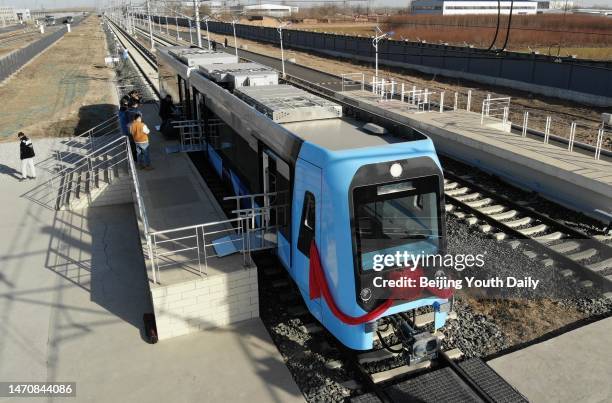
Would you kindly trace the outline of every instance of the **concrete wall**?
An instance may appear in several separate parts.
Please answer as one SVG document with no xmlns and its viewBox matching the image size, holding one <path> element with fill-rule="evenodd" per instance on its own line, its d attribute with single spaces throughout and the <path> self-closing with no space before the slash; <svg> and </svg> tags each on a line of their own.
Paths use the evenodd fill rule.
<svg viewBox="0 0 612 403">
<path fill-rule="evenodd" d="M 151 292 L 159 339 L 162 340 L 203 330 L 225 326 L 232 323 L 259 317 L 259 302 L 257 278 L 257 267 L 226 274 L 218 274 L 203 278 L 166 286 L 151 286 Z"/>
</svg>

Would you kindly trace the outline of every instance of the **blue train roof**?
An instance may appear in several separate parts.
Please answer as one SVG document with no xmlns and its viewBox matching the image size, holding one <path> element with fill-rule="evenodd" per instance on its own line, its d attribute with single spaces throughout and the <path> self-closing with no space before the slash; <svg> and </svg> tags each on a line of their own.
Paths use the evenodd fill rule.
<svg viewBox="0 0 612 403">
<path fill-rule="evenodd" d="M 338 151 L 361 148 L 382 146 L 390 144 L 419 140 L 426 140 L 428 138 L 418 133 L 411 134 L 411 138 L 403 138 L 392 135 L 378 135 L 370 133 L 363 129 L 364 122 L 347 117 L 340 118 L 286 123 L 280 124 L 286 129 L 305 141 L 312 143 L 322 148 L 332 151 Z"/>
</svg>

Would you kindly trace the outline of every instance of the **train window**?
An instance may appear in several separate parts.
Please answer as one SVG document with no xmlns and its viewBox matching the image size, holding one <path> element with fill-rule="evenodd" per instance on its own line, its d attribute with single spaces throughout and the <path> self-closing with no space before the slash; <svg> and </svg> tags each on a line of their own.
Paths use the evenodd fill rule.
<svg viewBox="0 0 612 403">
<path fill-rule="evenodd" d="M 353 192 L 355 223 L 355 233 L 358 263 L 360 268 L 367 271 L 372 269 L 374 256 L 378 254 L 391 254 L 408 252 L 410 254 L 432 254 L 437 253 L 439 245 L 439 211 L 438 178 L 434 176 L 387 184 L 367 186 L 355 188 Z"/>
<path fill-rule="evenodd" d="M 308 256 L 311 242 L 314 238 L 316 226 L 316 205 L 314 195 L 309 192 L 305 192 L 300 225 L 298 239 L 298 249 L 304 254 Z"/>
</svg>

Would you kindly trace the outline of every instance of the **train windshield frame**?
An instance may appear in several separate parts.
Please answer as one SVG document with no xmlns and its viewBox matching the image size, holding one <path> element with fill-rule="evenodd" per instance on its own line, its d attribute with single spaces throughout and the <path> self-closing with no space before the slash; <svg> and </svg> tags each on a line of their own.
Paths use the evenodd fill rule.
<svg viewBox="0 0 612 403">
<path fill-rule="evenodd" d="M 441 248 L 442 220 L 441 221 L 439 179 L 436 175 L 377 184 L 355 187 L 353 193 L 354 232 L 356 249 L 355 256 L 360 273 L 369 272 L 373 269 L 374 255 L 394 255 L 398 252 L 416 255 L 421 254 L 437 254 Z M 384 270 L 392 269 L 396 267 L 385 267 Z"/>
</svg>

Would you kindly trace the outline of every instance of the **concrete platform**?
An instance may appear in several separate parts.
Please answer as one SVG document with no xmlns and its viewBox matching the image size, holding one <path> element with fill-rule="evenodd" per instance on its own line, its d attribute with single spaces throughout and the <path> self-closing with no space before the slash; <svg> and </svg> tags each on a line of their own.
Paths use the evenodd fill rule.
<svg viewBox="0 0 612 403">
<path fill-rule="evenodd" d="M 596 160 L 591 156 L 575 152 L 570 152 L 560 147 L 510 133 L 500 127 L 493 119 L 481 127 L 481 117 L 479 113 L 469 112 L 463 110 L 440 112 L 424 112 L 418 113 L 406 103 L 398 100 L 380 101 L 376 95 L 367 91 L 347 91 L 337 93 L 337 98 L 372 112 L 406 124 L 426 134 L 434 141 L 437 151 L 496 175 L 519 187 L 540 193 L 544 197 L 600 220 L 606 219 L 594 210 L 610 211 L 612 204 L 612 163 L 601 160 Z"/>
<path fill-rule="evenodd" d="M 0 381 L 76 382 L 77 398 L 66 399 L 81 402 L 168 401 L 178 402 L 219 401 L 238 402 L 247 400 L 267 402 L 296 402 L 304 400 L 270 337 L 259 319 L 248 320 L 224 329 L 210 330 L 150 345 L 145 342 L 142 315 L 153 310 L 134 210 L 131 204 L 89 208 L 72 211 L 56 211 L 20 196 L 44 180 L 45 172 L 39 171 L 40 181 L 18 182 L 19 159 L 17 142 L 0 143 L 0 203 L 6 208 L 0 209 Z M 55 140 L 34 139 L 38 161 L 45 159 L 57 144 Z"/>
<path fill-rule="evenodd" d="M 202 230 L 188 229 L 154 237 L 158 246 L 153 248 L 154 260 L 157 268 L 157 282 L 153 281 L 151 256 L 149 256 L 146 234 L 140 221 L 142 248 L 144 252 L 159 338 L 162 340 L 203 330 L 213 329 L 240 321 L 259 317 L 257 267 L 245 265 L 245 260 L 241 252 L 221 257 L 211 257 L 213 247 L 207 247 L 207 260 L 204 256 L 203 244 L 204 238 L 207 245 L 234 232 L 232 224 L 221 224 L 213 227 L 212 231 L 226 231 L 203 238 Z M 176 140 L 167 140 L 153 128 L 159 124 L 157 105 L 147 104 L 141 107 L 144 122 L 151 128 L 150 141 L 151 158 L 154 171 L 139 170 L 138 174 L 150 232 L 169 230 L 207 223 L 227 221 L 226 217 L 213 195 L 186 153 L 166 153 L 166 147 L 176 144 Z M 174 243 L 167 240 L 185 238 Z"/>
<path fill-rule="evenodd" d="M 612 331 L 612 318 L 607 318 L 546 341 L 487 362 L 494 370 L 516 388 L 533 403 L 543 402 L 612 402 L 612 385 L 609 381 L 612 373 L 612 344 L 610 343 Z"/>
</svg>

